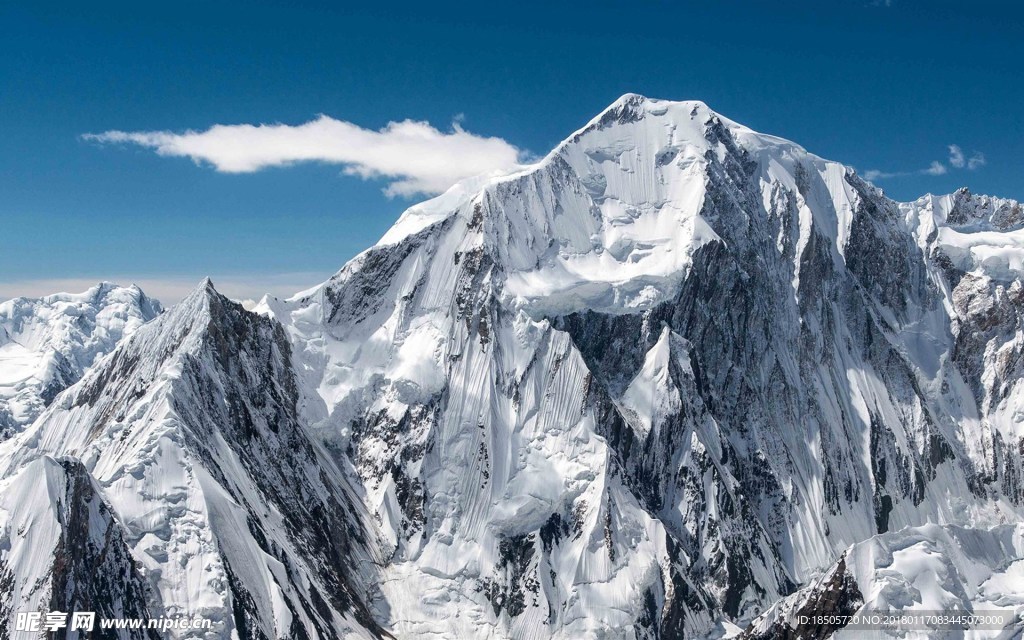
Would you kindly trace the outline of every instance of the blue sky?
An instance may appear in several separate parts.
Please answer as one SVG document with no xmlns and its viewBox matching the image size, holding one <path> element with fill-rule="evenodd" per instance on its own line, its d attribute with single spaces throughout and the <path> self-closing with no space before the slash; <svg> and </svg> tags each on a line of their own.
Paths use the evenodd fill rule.
<svg viewBox="0 0 1024 640">
<path fill-rule="evenodd" d="M 136 281 L 170 302 L 208 273 L 228 294 L 249 298 L 264 290 L 283 295 L 319 282 L 380 237 L 402 210 L 420 198 L 407 192 L 447 179 L 391 166 L 388 156 L 248 168 L 249 172 L 227 172 L 222 155 L 197 164 L 177 137 L 158 155 L 158 144 L 111 144 L 82 138 L 87 133 L 205 131 L 214 125 L 305 124 L 324 114 L 327 123 L 380 146 L 385 156 L 394 137 L 373 134 L 394 121 L 430 123 L 412 132 L 439 136 L 438 148 L 458 158 L 467 149 L 479 150 L 485 164 L 517 153 L 541 155 L 625 91 L 672 99 L 697 99 L 752 128 L 791 139 L 820 155 L 883 174 L 875 182 L 898 200 L 967 186 L 974 191 L 1024 200 L 1024 11 L 1011 2 L 878 1 L 728 2 L 542 2 L 386 5 L 301 2 L 114 4 L 0 3 L 0 298 L 78 288 L 97 280 Z M 950 144 L 963 150 L 963 168 L 950 155 Z M 927 171 L 937 161 L 946 172 Z"/>
</svg>

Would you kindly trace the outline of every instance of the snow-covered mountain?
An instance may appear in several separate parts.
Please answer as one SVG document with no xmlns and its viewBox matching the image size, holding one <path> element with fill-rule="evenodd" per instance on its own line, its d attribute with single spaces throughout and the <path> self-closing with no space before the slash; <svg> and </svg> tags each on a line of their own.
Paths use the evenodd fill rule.
<svg viewBox="0 0 1024 640">
<path fill-rule="evenodd" d="M 5 555 L 0 560 L 0 572 L 14 575 L 14 583 L 0 595 L 0 610 L 7 621 L 18 611 L 43 603 L 61 611 L 64 595 L 46 581 L 75 554 L 52 542 L 60 533 L 26 537 L 23 522 L 66 508 L 60 479 L 49 482 L 49 493 L 29 480 L 40 471 L 73 460 L 95 481 L 97 509 L 111 512 L 121 539 L 110 542 L 127 551 L 145 601 L 132 603 L 156 617 L 199 617 L 214 621 L 210 637 L 330 637 L 354 628 L 367 638 L 380 633 L 364 604 L 380 546 L 352 489 L 297 417 L 297 388 L 291 368 L 291 348 L 280 325 L 218 295 L 208 280 L 174 308 L 138 329 L 106 359 L 54 402 L 28 429 L 0 449 L 0 466 L 6 470 L 2 492 L 11 503 L 3 526 Z M 103 573 L 83 572 L 72 577 L 77 588 L 100 592 Z M 70 527 L 67 519 L 57 517 L 61 530 Z M 36 527 L 53 529 L 45 520 Z"/>
<path fill-rule="evenodd" d="M 0 438 L 7 438 L 33 421 L 57 394 L 78 380 L 88 368 L 140 325 L 156 317 L 162 310 L 159 302 L 146 296 L 137 286 L 121 287 L 108 283 L 101 283 L 81 294 L 57 294 L 38 299 L 18 298 L 0 303 Z"/>
<path fill-rule="evenodd" d="M 24 477 L 72 477 L 95 508 L 94 522 L 131 576 L 118 601 L 156 615 L 204 615 L 216 621 L 215 637 L 270 638 L 400 637 L 571 638 L 786 637 L 791 612 L 841 613 L 867 606 L 1002 608 L 1020 617 L 1024 454 L 1022 367 L 1024 221 L 1019 203 L 966 193 L 896 204 L 844 165 L 817 158 L 793 143 L 749 130 L 696 102 L 665 102 L 627 94 L 534 165 L 508 175 L 469 180 L 406 212 L 384 237 L 325 283 L 285 301 L 266 297 L 252 314 L 223 298 L 206 281 L 189 298 L 133 333 L 18 435 L 0 446 L 4 531 L 0 610 L 7 619 L 25 603 L 60 602 L 47 567 L 96 563 L 60 546 L 61 531 L 25 538 L 18 522 L 66 510 L 66 493 L 29 486 Z M 101 588 L 83 571 L 85 590 Z"/>
</svg>

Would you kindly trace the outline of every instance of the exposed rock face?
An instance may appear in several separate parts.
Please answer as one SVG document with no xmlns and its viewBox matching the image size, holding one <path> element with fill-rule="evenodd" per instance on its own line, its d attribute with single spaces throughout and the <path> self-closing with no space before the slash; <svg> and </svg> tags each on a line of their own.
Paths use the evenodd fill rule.
<svg viewBox="0 0 1024 640">
<path fill-rule="evenodd" d="M 837 631 L 845 627 L 845 617 L 854 615 L 865 601 L 854 576 L 848 571 L 845 554 L 828 573 L 813 584 L 802 589 L 797 597 L 790 597 L 757 620 L 738 637 L 744 640 L 792 640 L 829 638 Z M 787 613 L 784 618 L 779 613 Z"/>
<path fill-rule="evenodd" d="M 628 94 L 532 167 L 498 178 L 472 180 L 407 211 L 387 235 L 321 286 L 286 301 L 266 298 L 254 315 L 221 298 L 207 282 L 188 299 L 131 336 L 0 451 L 3 477 L 13 477 L 45 455 L 76 455 L 96 481 L 136 562 L 149 611 L 211 616 L 218 623 L 213 637 L 302 637 L 687 638 L 745 633 L 750 637 L 815 637 L 844 632 L 839 625 L 793 623 L 791 614 L 950 604 L 1024 608 L 1012 587 L 1021 545 L 1006 523 L 1021 521 L 1024 394 L 1021 390 L 1023 236 L 1018 240 L 1015 203 L 966 193 L 897 204 L 845 167 L 730 121 L 697 102 L 670 103 Z M 936 578 L 950 598 L 937 603 L 905 586 L 923 575 L 898 552 L 912 548 L 941 559 L 932 574 L 972 570 L 960 584 Z M 1011 565 L 991 562 L 1003 552 Z"/>
<path fill-rule="evenodd" d="M 980 227 L 989 227 L 1004 231 L 1019 228 L 1024 221 L 1024 209 L 1021 204 L 1013 200 L 997 198 L 982 195 L 978 196 L 973 195 L 965 188 L 961 188 L 950 196 L 951 201 L 945 219 L 946 223 L 952 226 L 963 227 L 973 226 Z"/>
</svg>

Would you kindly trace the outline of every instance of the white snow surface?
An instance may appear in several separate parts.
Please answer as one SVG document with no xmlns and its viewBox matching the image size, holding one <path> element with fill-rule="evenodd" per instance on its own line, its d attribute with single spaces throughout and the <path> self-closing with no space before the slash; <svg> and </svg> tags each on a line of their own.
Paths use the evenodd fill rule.
<svg viewBox="0 0 1024 640">
<path fill-rule="evenodd" d="M 109 283 L 101 283 L 80 294 L 60 293 L 36 299 L 18 298 L 0 303 L 0 426 L 11 432 L 30 424 L 45 406 L 44 392 L 49 388 L 57 392 L 78 380 L 84 372 L 140 326 L 157 316 L 162 310 L 159 302 L 146 296 L 137 286 L 122 287 Z"/>
<path fill-rule="evenodd" d="M 955 193 L 942 196 L 927 195 L 913 202 L 901 204 L 901 209 L 922 246 L 937 247 L 946 253 L 957 267 L 963 271 L 980 273 L 999 280 L 1011 280 L 1019 277 L 1024 270 L 1024 215 L 1020 204 L 1012 200 L 995 198 L 988 196 L 973 196 L 965 188 Z"/>
</svg>

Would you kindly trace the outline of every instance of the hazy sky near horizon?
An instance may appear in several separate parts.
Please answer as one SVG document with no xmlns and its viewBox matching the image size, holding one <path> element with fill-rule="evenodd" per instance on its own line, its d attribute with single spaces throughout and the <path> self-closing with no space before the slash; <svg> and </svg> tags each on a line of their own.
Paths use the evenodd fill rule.
<svg viewBox="0 0 1024 640">
<path fill-rule="evenodd" d="M 74 289 L 99 280 L 142 283 L 150 294 L 171 303 L 206 274 L 235 298 L 290 294 L 321 281 L 381 236 L 403 209 L 463 176 L 541 156 L 623 93 L 704 101 L 720 113 L 760 131 L 791 139 L 816 154 L 852 165 L 898 200 L 967 187 L 974 191 L 1024 200 L 1024 10 L 1015 3 L 889 0 L 533 3 L 321 3 L 300 1 L 238 3 L 0 3 L 0 299 Z"/>
</svg>

